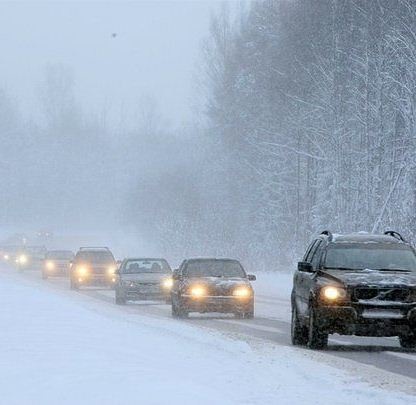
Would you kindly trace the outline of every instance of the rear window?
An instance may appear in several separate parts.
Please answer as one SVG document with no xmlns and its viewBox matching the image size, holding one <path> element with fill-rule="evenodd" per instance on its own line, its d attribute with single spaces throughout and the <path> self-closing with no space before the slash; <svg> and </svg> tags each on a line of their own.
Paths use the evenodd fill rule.
<svg viewBox="0 0 416 405">
<path fill-rule="evenodd" d="M 79 260 L 88 262 L 101 263 L 105 263 L 114 262 L 115 260 L 111 252 L 107 251 L 82 251 L 77 254 L 77 260 Z"/>
</svg>

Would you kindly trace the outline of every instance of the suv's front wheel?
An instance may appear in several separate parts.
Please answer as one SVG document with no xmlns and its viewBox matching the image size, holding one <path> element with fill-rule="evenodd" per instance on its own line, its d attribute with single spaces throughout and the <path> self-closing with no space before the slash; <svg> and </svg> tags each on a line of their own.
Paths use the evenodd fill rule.
<svg viewBox="0 0 416 405">
<path fill-rule="evenodd" d="M 306 345 L 308 342 L 308 330 L 305 326 L 301 325 L 298 315 L 296 306 L 294 304 L 292 307 L 291 331 L 291 341 L 293 345 Z"/>
<path fill-rule="evenodd" d="M 403 335 L 399 336 L 399 338 L 400 344 L 402 348 L 411 349 L 412 349 L 416 348 L 416 334 L 406 334 L 408 335 Z"/>
<path fill-rule="evenodd" d="M 324 333 L 320 330 L 319 321 L 313 308 L 310 309 L 308 336 L 308 347 L 311 349 L 323 349 L 327 346 L 328 342 L 328 334 Z"/>
<path fill-rule="evenodd" d="M 183 306 L 180 301 L 180 299 L 172 299 L 172 316 L 175 318 L 187 318 L 189 314 L 189 312 Z"/>
</svg>

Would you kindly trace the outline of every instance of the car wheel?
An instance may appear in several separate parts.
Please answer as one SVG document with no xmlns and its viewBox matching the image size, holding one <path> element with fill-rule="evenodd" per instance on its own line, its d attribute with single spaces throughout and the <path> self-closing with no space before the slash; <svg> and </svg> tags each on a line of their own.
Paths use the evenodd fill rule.
<svg viewBox="0 0 416 405">
<path fill-rule="evenodd" d="M 301 325 L 298 316 L 297 309 L 295 305 L 292 305 L 292 309 L 291 330 L 291 339 L 292 345 L 306 345 L 308 342 L 308 329 L 304 326 Z"/>
<path fill-rule="evenodd" d="M 323 349 L 327 346 L 328 342 L 328 335 L 320 331 L 319 324 L 314 310 L 311 307 L 309 319 L 308 342 L 308 347 L 311 349 Z"/>
<path fill-rule="evenodd" d="M 73 290 L 79 290 L 79 284 L 75 282 L 75 281 L 71 279 L 70 282 L 70 289 Z"/>
<path fill-rule="evenodd" d="M 126 299 L 126 298 L 121 291 L 117 288 L 115 288 L 115 303 L 118 305 L 125 305 L 127 300 Z"/>
<path fill-rule="evenodd" d="M 411 349 L 412 349 L 416 348 L 416 335 L 414 334 L 410 334 L 406 335 L 403 335 L 399 336 L 399 341 L 402 348 Z"/>
<path fill-rule="evenodd" d="M 187 318 L 189 314 L 189 312 L 184 307 L 178 299 L 176 302 L 173 299 L 172 302 L 172 313 L 173 317 L 178 318 Z"/>
</svg>

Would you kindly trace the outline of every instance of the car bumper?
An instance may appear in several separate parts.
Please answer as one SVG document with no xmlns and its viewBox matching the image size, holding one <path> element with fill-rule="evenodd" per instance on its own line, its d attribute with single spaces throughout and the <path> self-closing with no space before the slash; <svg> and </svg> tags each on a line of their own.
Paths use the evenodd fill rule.
<svg viewBox="0 0 416 405">
<path fill-rule="evenodd" d="M 416 304 L 401 304 L 403 305 L 381 306 L 376 306 L 372 307 L 364 306 L 344 306 L 334 307 L 328 306 L 315 308 L 315 311 L 320 327 L 324 333 L 336 333 L 348 335 L 367 336 L 381 337 L 384 336 L 395 336 L 411 332 L 416 333 Z"/>
<path fill-rule="evenodd" d="M 48 276 L 49 277 L 63 277 L 68 276 L 69 272 L 69 269 L 67 268 L 56 268 L 54 269 L 45 269 L 43 270 L 44 274 Z"/>
<path fill-rule="evenodd" d="M 238 298 L 230 296 L 222 296 L 200 297 L 196 298 L 188 295 L 182 295 L 182 305 L 190 312 L 197 312 L 202 313 L 213 312 L 226 313 L 245 312 L 249 312 L 253 310 L 254 301 L 253 297 L 247 298 Z"/>
<path fill-rule="evenodd" d="M 74 279 L 79 285 L 92 286 L 114 286 L 116 281 L 117 280 L 113 277 L 105 275 L 87 275 L 89 276 L 81 277 L 74 277 Z"/>
<path fill-rule="evenodd" d="M 170 300 L 171 295 L 170 294 L 170 290 L 163 290 L 162 287 L 158 288 L 149 288 L 145 286 L 123 287 L 117 287 L 120 294 L 126 298 L 126 300 Z"/>
</svg>

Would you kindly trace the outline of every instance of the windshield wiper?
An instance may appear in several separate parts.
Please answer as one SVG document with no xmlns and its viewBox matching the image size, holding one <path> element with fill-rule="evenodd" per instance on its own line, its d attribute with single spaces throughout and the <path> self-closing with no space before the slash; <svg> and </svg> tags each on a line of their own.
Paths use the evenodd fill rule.
<svg viewBox="0 0 416 405">
<path fill-rule="evenodd" d="M 356 268 L 342 267 L 325 267 L 322 269 L 327 270 L 344 270 L 357 271 L 361 271 L 364 269 L 360 268 Z"/>
<path fill-rule="evenodd" d="M 410 272 L 413 270 L 403 269 L 387 268 L 380 268 L 376 269 L 372 269 L 370 270 L 380 271 L 384 271 L 401 272 Z"/>
</svg>

